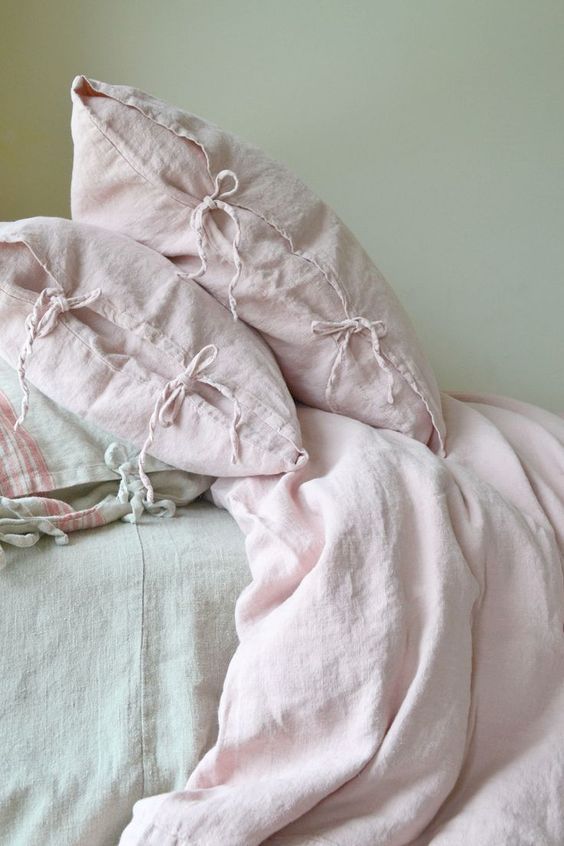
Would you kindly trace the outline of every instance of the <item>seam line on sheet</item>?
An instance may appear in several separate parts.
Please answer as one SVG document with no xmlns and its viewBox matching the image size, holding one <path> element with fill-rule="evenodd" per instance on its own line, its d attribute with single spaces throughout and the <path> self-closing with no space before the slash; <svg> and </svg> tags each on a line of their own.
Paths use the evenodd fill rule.
<svg viewBox="0 0 564 846">
<path fill-rule="evenodd" d="M 141 768 L 141 796 L 145 796 L 145 723 L 144 719 L 145 705 L 144 667 L 145 647 L 145 586 L 146 564 L 143 544 L 140 536 L 139 527 L 134 523 L 139 546 L 141 561 L 141 587 L 140 636 L 139 671 L 140 721 L 140 746 Z"/>
</svg>

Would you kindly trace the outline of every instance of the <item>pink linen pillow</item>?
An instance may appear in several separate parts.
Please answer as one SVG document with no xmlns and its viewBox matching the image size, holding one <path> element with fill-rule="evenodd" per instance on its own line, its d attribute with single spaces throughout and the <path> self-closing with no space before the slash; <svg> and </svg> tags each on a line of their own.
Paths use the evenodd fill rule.
<svg viewBox="0 0 564 846">
<path fill-rule="evenodd" d="M 118 478 L 125 469 L 130 471 L 126 481 L 131 492 L 134 479 L 134 460 L 138 452 L 134 445 L 122 440 L 116 442 L 115 437 L 95 424 L 80 418 L 46 396 L 34 386 L 30 386 L 30 407 L 34 410 L 26 418 L 25 422 L 14 431 L 21 403 L 21 388 L 16 370 L 0 356 L 0 496 L 10 500 L 38 495 L 42 496 L 56 492 L 56 496 L 67 490 L 77 488 L 92 490 L 98 485 Z M 175 504 L 183 504 L 196 498 L 212 484 L 213 478 L 176 469 L 149 456 L 146 468 L 152 479 L 154 489 L 159 499 L 173 500 Z"/>
<path fill-rule="evenodd" d="M 120 231 L 170 257 L 188 277 L 194 278 L 241 319 L 258 329 L 272 348 L 294 397 L 308 405 L 348 415 L 371 425 L 393 429 L 415 437 L 440 452 L 443 447 L 444 428 L 438 387 L 411 325 L 395 295 L 358 242 L 337 216 L 291 173 L 259 151 L 200 118 L 177 109 L 136 89 L 105 84 L 79 75 L 72 85 L 74 158 L 71 198 L 73 217 Z"/>
<path fill-rule="evenodd" d="M 28 381 L 62 406 L 142 448 L 140 472 L 150 494 L 151 487 L 143 469 L 146 452 L 180 469 L 214 476 L 274 474 L 298 468 L 306 459 L 293 403 L 271 351 L 257 333 L 242 323 L 234 323 L 228 311 L 195 282 L 178 283 L 178 269 L 160 254 L 121 234 L 61 219 L 39 217 L 0 225 L 0 355 L 18 369 L 23 393 L 21 422 L 28 410 Z"/>
</svg>

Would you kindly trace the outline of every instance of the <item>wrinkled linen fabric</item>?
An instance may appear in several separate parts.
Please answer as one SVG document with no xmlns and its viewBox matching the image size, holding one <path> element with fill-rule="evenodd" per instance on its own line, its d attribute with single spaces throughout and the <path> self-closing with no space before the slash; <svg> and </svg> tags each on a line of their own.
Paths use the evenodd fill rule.
<svg viewBox="0 0 564 846">
<path fill-rule="evenodd" d="M 0 573 L 0 680 L 0 846 L 115 846 L 137 798 L 175 786 L 179 789 L 217 735 L 217 704 L 228 663 L 237 644 L 232 606 L 249 579 L 242 534 L 228 513 L 200 500 L 187 507 L 179 506 L 173 519 L 163 520 L 147 514 L 135 525 L 119 522 L 78 533 L 65 548 L 43 540 L 31 549 L 6 548 L 7 565 Z M 69 491 L 66 498 L 76 511 L 81 507 L 82 498 Z M 91 497 L 99 497 L 98 484 L 88 488 Z"/>
<path fill-rule="evenodd" d="M 22 419 L 34 413 L 27 394 L 28 381 L 65 408 L 141 448 L 146 444 L 149 454 L 184 471 L 214 475 L 276 474 L 305 461 L 294 404 L 273 355 L 259 335 L 242 323 L 234 323 L 226 310 L 195 282 L 179 283 L 178 270 L 169 260 L 124 235 L 58 218 L 38 217 L 0 224 L 0 355 L 18 371 L 22 385 Z"/>
<path fill-rule="evenodd" d="M 183 272 L 186 281 L 192 276 L 237 317 L 259 330 L 275 354 L 293 396 L 309 406 L 337 412 L 377 426 L 404 432 L 440 451 L 445 434 L 436 379 L 401 303 L 357 240 L 335 213 L 292 173 L 258 149 L 197 116 L 174 107 L 135 88 L 108 84 L 78 75 L 72 84 L 74 157 L 71 190 L 72 217 L 124 233 L 170 257 Z"/>
<path fill-rule="evenodd" d="M 564 420 L 519 402 L 473 396 L 468 401 L 442 396 L 448 435 L 444 460 L 402 434 L 373 429 L 342 416 L 300 407 L 299 417 L 310 462 L 296 472 L 270 478 L 218 479 L 210 489 L 215 503 L 231 512 L 244 534 L 252 579 L 236 603 L 236 627 L 240 643 L 227 671 L 220 703 L 218 739 L 192 772 L 184 789 L 163 793 L 137 801 L 119 846 L 256 846 L 267 843 L 300 846 L 429 846 L 561 846 L 564 841 Z"/>
</svg>

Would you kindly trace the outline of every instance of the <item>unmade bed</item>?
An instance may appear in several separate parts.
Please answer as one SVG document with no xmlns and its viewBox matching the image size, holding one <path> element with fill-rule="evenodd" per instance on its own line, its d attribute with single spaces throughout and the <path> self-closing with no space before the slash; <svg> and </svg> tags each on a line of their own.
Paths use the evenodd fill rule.
<svg viewBox="0 0 564 846">
<path fill-rule="evenodd" d="M 74 158 L 71 195 L 72 219 L 40 217 L 0 224 L 0 425 L 1 846 L 510 846 L 564 846 L 564 420 L 556 414 L 508 397 L 442 393 L 405 310 L 362 247 L 333 211 L 281 165 L 223 130 L 135 89 L 78 77 L 72 85 Z"/>
</svg>

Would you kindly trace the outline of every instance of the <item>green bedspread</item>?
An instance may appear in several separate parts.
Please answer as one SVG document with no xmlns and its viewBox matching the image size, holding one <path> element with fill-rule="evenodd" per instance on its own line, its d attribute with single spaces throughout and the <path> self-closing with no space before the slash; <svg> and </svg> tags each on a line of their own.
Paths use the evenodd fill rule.
<svg viewBox="0 0 564 846">
<path fill-rule="evenodd" d="M 46 538 L 30 549 L 7 549 L 7 566 L 0 574 L 0 675 L 2 686 L 0 701 L 0 846 L 115 846 L 138 798 L 182 787 L 196 762 L 213 743 L 217 732 L 217 706 L 226 669 L 236 645 L 234 610 L 236 598 L 250 580 L 242 537 L 231 516 L 199 500 L 167 520 L 145 516 L 141 524 L 119 523 L 74 534 L 69 545 L 62 548 Z"/>
</svg>

